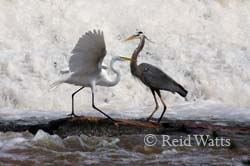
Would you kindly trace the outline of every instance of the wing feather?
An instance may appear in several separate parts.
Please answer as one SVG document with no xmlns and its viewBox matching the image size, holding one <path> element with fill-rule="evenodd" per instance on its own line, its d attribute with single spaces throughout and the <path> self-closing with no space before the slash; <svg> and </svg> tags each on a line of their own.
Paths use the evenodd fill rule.
<svg viewBox="0 0 250 166">
<path fill-rule="evenodd" d="M 76 73 L 89 73 L 100 72 L 101 70 L 101 65 L 106 54 L 106 49 L 103 32 L 99 30 L 98 31 L 94 30 L 92 31 L 94 32 L 90 31 L 86 32 L 78 41 L 72 52 L 73 55 L 70 57 L 69 64 L 70 71 Z"/>
<path fill-rule="evenodd" d="M 143 63 L 139 65 L 139 67 L 141 71 L 142 75 L 142 80 L 145 84 L 150 86 L 156 89 L 164 89 L 172 92 L 176 92 L 177 88 L 178 88 L 179 84 L 169 76 L 161 70 L 158 68 L 152 65 L 145 63 Z"/>
</svg>

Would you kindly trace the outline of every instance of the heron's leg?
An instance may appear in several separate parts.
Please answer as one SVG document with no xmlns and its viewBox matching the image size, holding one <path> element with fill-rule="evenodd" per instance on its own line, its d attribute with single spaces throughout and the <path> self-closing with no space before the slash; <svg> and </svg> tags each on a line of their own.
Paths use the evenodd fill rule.
<svg viewBox="0 0 250 166">
<path fill-rule="evenodd" d="M 159 96 L 162 103 L 164 107 L 163 111 L 159 119 L 158 118 L 158 122 L 159 124 L 167 108 L 165 103 L 164 102 L 164 101 L 161 96 L 160 91 L 160 90 L 155 91 L 157 92 L 158 96 Z"/>
<path fill-rule="evenodd" d="M 159 108 L 158 104 L 155 94 L 155 92 L 152 88 L 151 91 L 153 95 L 155 102 L 156 105 L 154 110 L 151 114 L 147 119 L 147 121 L 149 121 L 157 110 L 158 110 L 158 106 Z"/>
<path fill-rule="evenodd" d="M 91 88 L 92 92 L 92 107 L 101 113 L 109 119 L 114 122 L 116 122 L 116 120 L 115 120 L 105 113 L 95 106 L 94 101 L 94 88 Z"/>
<path fill-rule="evenodd" d="M 73 117 L 74 117 L 78 116 L 74 113 L 74 95 L 83 89 L 85 87 L 82 87 L 76 91 L 72 94 L 72 113 L 70 114 L 67 115 Z"/>
</svg>

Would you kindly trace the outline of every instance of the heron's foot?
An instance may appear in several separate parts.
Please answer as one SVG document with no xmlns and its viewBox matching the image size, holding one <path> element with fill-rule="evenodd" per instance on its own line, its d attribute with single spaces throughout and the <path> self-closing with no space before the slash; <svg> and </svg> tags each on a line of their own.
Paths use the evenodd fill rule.
<svg viewBox="0 0 250 166">
<path fill-rule="evenodd" d="M 162 119 L 158 119 L 157 124 L 158 122 L 158 125 L 162 124 L 160 123 L 162 120 Z M 165 123 L 165 122 L 166 121 L 162 122 Z"/>
<path fill-rule="evenodd" d="M 66 116 L 71 117 L 80 117 L 74 113 L 70 113 L 72 114 L 69 114 Z"/>
<path fill-rule="evenodd" d="M 152 116 L 149 116 L 146 120 L 146 122 L 149 122 L 151 120 Z"/>
</svg>

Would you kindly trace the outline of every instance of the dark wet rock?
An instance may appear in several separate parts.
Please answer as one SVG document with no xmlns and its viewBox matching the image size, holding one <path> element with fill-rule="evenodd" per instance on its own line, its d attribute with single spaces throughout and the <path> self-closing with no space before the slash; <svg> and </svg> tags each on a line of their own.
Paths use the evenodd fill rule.
<svg viewBox="0 0 250 166">
<path fill-rule="evenodd" d="M 250 126 L 249 122 L 236 122 L 222 121 L 224 122 L 213 120 L 215 121 L 193 120 L 163 120 L 160 125 L 154 122 L 147 122 L 143 119 L 134 120 L 120 119 L 115 123 L 109 120 L 104 118 L 90 117 L 76 117 L 72 118 L 65 118 L 54 120 L 37 120 L 31 119 L 8 121 L 0 120 L 0 131 L 15 131 L 19 132 L 24 131 L 29 131 L 34 134 L 40 129 L 41 129 L 51 134 L 57 134 L 63 137 L 71 135 L 78 135 L 83 134 L 87 135 L 104 136 L 128 135 L 135 134 L 145 134 L 149 133 L 154 134 L 164 134 L 176 132 L 183 133 L 192 134 L 196 133 L 203 134 L 210 134 L 214 137 L 218 137 L 218 135 L 230 135 L 234 134 L 249 135 L 250 133 Z"/>
</svg>

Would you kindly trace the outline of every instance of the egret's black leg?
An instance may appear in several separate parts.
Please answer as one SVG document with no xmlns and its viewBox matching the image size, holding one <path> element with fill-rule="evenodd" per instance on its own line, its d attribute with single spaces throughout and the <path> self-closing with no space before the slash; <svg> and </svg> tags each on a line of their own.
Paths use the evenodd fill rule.
<svg viewBox="0 0 250 166">
<path fill-rule="evenodd" d="M 155 102 L 156 105 L 154 110 L 151 114 L 147 119 L 147 121 L 149 121 L 157 110 L 159 106 L 158 107 L 158 103 L 155 95 L 155 92 L 152 88 L 151 91 L 153 95 Z"/>
<path fill-rule="evenodd" d="M 157 92 L 158 96 L 159 96 L 162 103 L 164 107 L 163 111 L 158 121 L 159 124 L 167 108 L 166 105 L 163 100 L 160 93 L 160 90 L 155 91 Z"/>
<path fill-rule="evenodd" d="M 73 117 L 77 117 L 77 116 L 74 112 L 74 95 L 83 89 L 85 87 L 82 87 L 76 91 L 72 94 L 72 113 L 70 114 L 67 115 Z"/>
<path fill-rule="evenodd" d="M 116 122 L 116 120 L 115 120 L 105 113 L 95 106 L 94 101 L 94 93 L 92 90 L 92 107 L 101 113 L 109 119 L 114 122 Z"/>
</svg>

